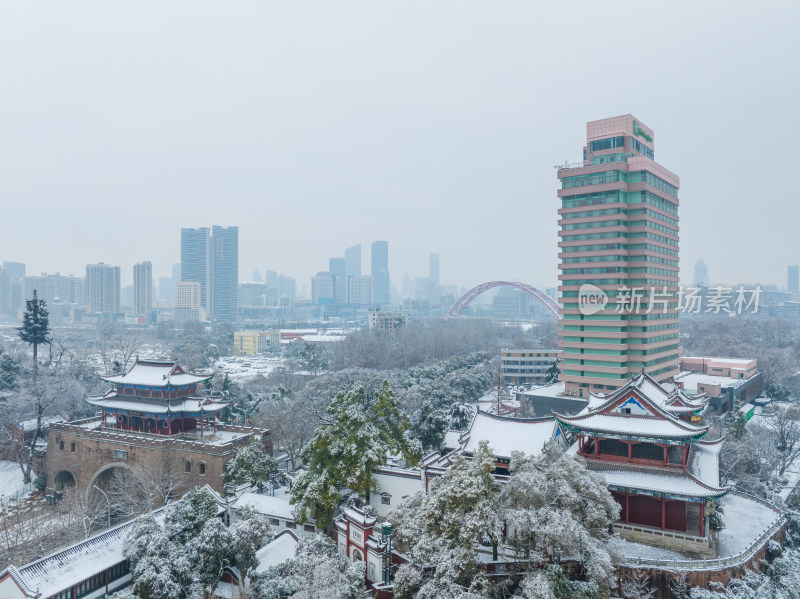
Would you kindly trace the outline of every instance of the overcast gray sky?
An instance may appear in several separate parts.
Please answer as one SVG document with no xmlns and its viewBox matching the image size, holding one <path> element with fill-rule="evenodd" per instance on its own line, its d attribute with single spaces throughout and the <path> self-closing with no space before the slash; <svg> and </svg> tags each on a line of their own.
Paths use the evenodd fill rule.
<svg viewBox="0 0 800 599">
<path fill-rule="evenodd" d="M 786 264 L 800 262 L 798 190 L 798 83 L 800 2 L 539 2 L 527 1 L 201 2 L 3 2 L 0 8 L 0 260 L 26 261 L 28 270 L 82 274 L 88 261 L 119 264 L 128 283 L 133 263 L 150 259 L 157 277 L 179 260 L 180 226 L 239 225 L 241 281 L 268 267 L 297 277 L 300 285 L 348 245 L 388 239 L 392 282 L 427 274 L 427 252 L 440 251 L 442 281 L 470 285 L 497 278 L 514 278 L 538 285 L 554 285 L 557 273 L 557 163 L 580 160 L 587 121 L 631 112 L 655 131 L 656 159 L 681 177 L 681 269 L 686 281 L 700 255 L 708 263 L 712 280 L 786 283 Z"/>
</svg>

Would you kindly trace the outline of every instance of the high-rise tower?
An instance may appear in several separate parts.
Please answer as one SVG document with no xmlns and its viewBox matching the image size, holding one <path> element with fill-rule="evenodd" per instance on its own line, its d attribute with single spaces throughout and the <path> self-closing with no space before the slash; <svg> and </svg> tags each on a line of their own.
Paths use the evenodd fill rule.
<svg viewBox="0 0 800 599">
<path fill-rule="evenodd" d="M 135 264 L 133 268 L 133 310 L 136 315 L 144 315 L 149 318 L 152 307 L 152 266 L 150 261 L 143 261 L 145 262 Z"/>
<path fill-rule="evenodd" d="M 211 252 L 210 230 L 206 227 L 196 229 L 188 228 L 181 228 L 181 281 L 185 282 L 192 281 L 200 283 L 201 290 L 200 295 L 202 307 L 207 309 L 210 305 L 210 272 Z"/>
<path fill-rule="evenodd" d="M 118 313 L 120 305 L 120 267 L 101 263 L 86 265 L 86 299 L 87 313 Z"/>
<path fill-rule="evenodd" d="M 214 225 L 212 229 L 211 276 L 211 313 L 218 321 L 236 321 L 238 314 L 238 226 L 224 227 Z"/>
<path fill-rule="evenodd" d="M 351 302 L 351 298 L 349 296 L 349 278 L 357 276 L 361 276 L 362 272 L 361 267 L 361 245 L 357 244 L 345 250 L 345 275 L 348 282 L 346 288 L 348 292 L 347 303 Z"/>
<path fill-rule="evenodd" d="M 566 165 L 558 169 L 560 206 L 559 279 L 560 300 L 563 306 L 561 318 L 562 376 L 568 393 L 586 397 L 589 391 L 604 392 L 618 388 L 643 368 L 660 382 L 678 373 L 678 288 L 679 274 L 678 177 L 654 161 L 654 133 L 630 114 L 587 123 L 587 140 L 581 165 Z"/>
<path fill-rule="evenodd" d="M 390 300 L 390 278 L 388 264 L 388 242 L 384 241 L 374 241 L 371 247 L 371 271 L 373 279 L 373 286 L 374 302 L 378 304 L 388 304 Z"/>
</svg>

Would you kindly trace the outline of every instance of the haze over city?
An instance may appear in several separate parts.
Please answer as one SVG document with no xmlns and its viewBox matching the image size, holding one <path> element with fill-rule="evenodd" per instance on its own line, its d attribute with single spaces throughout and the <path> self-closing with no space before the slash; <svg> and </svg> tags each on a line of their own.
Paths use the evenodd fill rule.
<svg viewBox="0 0 800 599">
<path fill-rule="evenodd" d="M 223 6 L 205 2 L 117 4 L 6 3 L 0 23 L 0 72 L 6 91 L 0 98 L 0 189 L 4 208 L 0 224 L 0 256 L 28 263 L 28 273 L 84 274 L 86 264 L 101 261 L 122 266 L 122 284 L 129 284 L 132 264 L 151 259 L 154 277 L 167 276 L 179 256 L 179 228 L 215 224 L 240 226 L 240 282 L 255 269 L 271 269 L 294 276 L 302 285 L 345 247 L 382 238 L 389 242 L 392 283 L 426 274 L 428 251 L 441 252 L 443 280 L 467 287 L 491 279 L 516 279 L 540 286 L 556 284 L 556 164 L 580 161 L 586 121 L 632 111 L 656 132 L 657 160 L 681 176 L 681 278 L 689 281 L 692 265 L 703 256 L 714 281 L 784 283 L 786 264 L 797 263 L 800 250 L 793 228 L 800 214 L 790 179 L 777 173 L 793 172 L 798 154 L 792 132 L 798 128 L 795 27 L 800 15 L 797 3 L 673 3 L 643 7 L 638 2 L 573 4 L 448 2 L 242 3 Z"/>
</svg>

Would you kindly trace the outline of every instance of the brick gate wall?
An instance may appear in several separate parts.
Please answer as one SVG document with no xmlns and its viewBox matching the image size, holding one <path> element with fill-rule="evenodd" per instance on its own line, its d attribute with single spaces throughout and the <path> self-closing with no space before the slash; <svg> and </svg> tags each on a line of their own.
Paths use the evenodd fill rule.
<svg viewBox="0 0 800 599">
<path fill-rule="evenodd" d="M 226 465 L 233 457 L 237 449 L 249 444 L 251 436 L 244 436 L 220 445 L 183 439 L 142 435 L 135 433 L 93 430 L 83 428 L 77 423 L 51 425 L 48 437 L 48 444 L 43 466 L 47 479 L 47 487 L 52 488 L 56 474 L 65 469 L 74 477 L 77 488 L 86 489 L 98 471 L 110 464 L 127 465 L 133 467 L 146 460 L 169 459 L 186 478 L 186 488 L 208 484 L 219 493 L 223 492 L 222 476 Z M 217 429 L 261 435 L 266 451 L 272 452 L 271 438 L 267 430 L 248 427 L 223 426 Z M 124 458 L 114 457 L 114 449 L 128 452 Z M 185 474 L 185 463 L 191 461 L 191 471 Z M 205 463 L 205 475 L 200 474 L 200 462 Z M 60 449 L 62 441 L 64 449 Z M 75 450 L 71 451 L 73 443 Z"/>
</svg>

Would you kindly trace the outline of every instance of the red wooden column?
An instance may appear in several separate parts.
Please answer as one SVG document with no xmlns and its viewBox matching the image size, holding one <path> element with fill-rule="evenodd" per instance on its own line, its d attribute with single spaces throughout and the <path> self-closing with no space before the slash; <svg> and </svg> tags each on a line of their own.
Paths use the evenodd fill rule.
<svg viewBox="0 0 800 599">
<path fill-rule="evenodd" d="M 700 537 L 704 537 L 704 528 L 705 506 L 705 502 L 700 503 Z"/>
<path fill-rule="evenodd" d="M 663 460 L 664 464 L 666 464 L 668 460 L 668 447 L 666 443 L 663 447 Z"/>
<path fill-rule="evenodd" d="M 632 447 L 633 443 L 629 440 L 628 445 L 628 460 L 631 461 L 632 461 L 633 458 L 632 453 Z"/>
<path fill-rule="evenodd" d="M 629 499 L 630 495 L 627 491 L 625 494 L 625 523 L 628 524 L 629 522 Z"/>
<path fill-rule="evenodd" d="M 599 443 L 600 441 L 598 437 L 594 437 L 594 455 L 597 456 L 599 455 Z"/>
<path fill-rule="evenodd" d="M 664 498 L 662 495 L 661 500 L 661 529 L 664 530 L 665 528 L 665 507 L 666 503 Z"/>
</svg>

